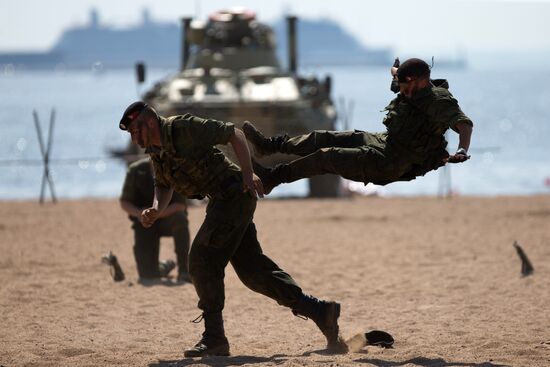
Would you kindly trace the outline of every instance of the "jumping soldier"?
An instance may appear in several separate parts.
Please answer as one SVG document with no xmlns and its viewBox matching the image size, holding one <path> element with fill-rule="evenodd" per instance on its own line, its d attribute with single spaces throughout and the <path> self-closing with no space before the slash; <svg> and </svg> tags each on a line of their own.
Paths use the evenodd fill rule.
<svg viewBox="0 0 550 367">
<path fill-rule="evenodd" d="M 392 68 L 392 91 L 400 94 L 386 107 L 387 113 L 383 122 L 388 131 L 381 133 L 374 133 L 359 131 L 315 131 L 309 134 L 293 137 L 285 136 L 266 137 L 249 122 L 245 122 L 242 130 L 258 155 L 269 155 L 277 152 L 298 155 L 302 157 L 286 164 L 280 164 L 271 169 L 254 162 L 254 169 L 262 181 L 266 195 L 279 184 L 293 182 L 297 180 L 323 174 L 336 174 L 353 181 L 383 185 L 397 181 L 408 181 L 440 167 L 447 163 L 461 163 L 471 158 L 467 153 L 469 148 L 473 125 L 472 121 L 462 112 L 456 100 L 448 90 L 448 83 L 444 80 L 430 80 L 430 66 L 422 60 L 414 58 L 406 61 L 400 66 Z M 458 150 L 451 156 L 446 150 L 447 143 L 444 134 L 449 127 L 459 134 Z"/>
</svg>

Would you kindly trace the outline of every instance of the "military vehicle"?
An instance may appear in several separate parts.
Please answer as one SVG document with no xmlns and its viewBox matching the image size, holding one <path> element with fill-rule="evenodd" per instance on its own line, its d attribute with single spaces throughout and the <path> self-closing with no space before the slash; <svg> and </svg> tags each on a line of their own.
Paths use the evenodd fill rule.
<svg viewBox="0 0 550 367">
<path fill-rule="evenodd" d="M 179 72 L 158 82 L 143 95 L 143 100 L 152 106 L 163 116 L 189 113 L 199 116 L 234 122 L 239 128 L 245 120 L 253 122 L 263 133 L 269 136 L 284 133 L 294 136 L 318 129 L 334 130 L 337 117 L 335 107 L 331 99 L 331 77 L 327 76 L 322 80 L 312 77 L 301 77 L 297 72 L 296 16 L 287 16 L 288 46 L 288 69 L 284 71 L 277 57 L 274 33 L 270 27 L 257 21 L 255 13 L 242 7 L 212 13 L 206 22 L 186 18 L 182 19 L 181 67 Z M 310 179 L 310 197 L 335 197 L 340 195 L 340 180 L 337 176 L 325 175 Z M 258 159 L 262 164 L 269 165 L 297 158 L 282 154 Z M 136 68 L 139 82 L 145 81 L 145 65 L 137 63 Z"/>
</svg>

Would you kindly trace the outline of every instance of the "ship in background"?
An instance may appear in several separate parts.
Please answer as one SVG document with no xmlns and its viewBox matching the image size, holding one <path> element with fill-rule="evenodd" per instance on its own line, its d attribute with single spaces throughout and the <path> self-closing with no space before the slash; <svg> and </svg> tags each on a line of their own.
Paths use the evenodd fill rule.
<svg viewBox="0 0 550 367">
<path fill-rule="evenodd" d="M 160 22 L 152 19 L 148 10 L 143 9 L 141 23 L 133 27 L 119 28 L 103 24 L 97 10 L 91 9 L 88 24 L 71 28 L 64 31 L 51 50 L 44 52 L 32 52 L 0 53 L 0 66 L 18 69 L 97 69 L 132 68 L 137 59 L 154 68 L 178 68 L 179 50 L 173 46 L 180 42 L 182 29 L 178 22 Z M 301 19 L 297 34 L 299 42 L 300 65 L 391 65 L 393 57 L 391 48 L 370 48 L 364 46 L 338 24 L 330 20 Z M 288 57 L 287 52 L 288 47 L 285 35 L 286 23 L 285 16 L 271 25 L 278 40 L 277 49 L 277 56 L 285 61 Z"/>
</svg>

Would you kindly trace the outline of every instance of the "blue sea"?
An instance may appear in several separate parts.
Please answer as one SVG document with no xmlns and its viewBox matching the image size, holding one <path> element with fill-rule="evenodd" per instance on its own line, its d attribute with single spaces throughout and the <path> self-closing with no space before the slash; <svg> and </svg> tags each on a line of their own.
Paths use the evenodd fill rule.
<svg viewBox="0 0 550 367">
<path fill-rule="evenodd" d="M 51 173 L 58 198 L 73 198 L 96 197 L 114 198 L 119 195 L 126 168 L 125 164 L 109 157 L 108 149 L 125 147 L 129 136 L 118 129 L 117 123 L 124 108 L 149 86 L 173 71 L 167 70 L 150 70 L 146 86 L 137 87 L 133 70 L 30 71 L 6 70 L 0 71 L 0 200 L 34 199 L 39 196 L 43 171 L 40 148 L 33 120 L 33 111 L 37 112 L 46 141 L 51 110 L 56 111 L 51 150 Z M 524 70 L 520 67 L 506 70 L 434 69 L 432 77 L 447 79 L 464 112 L 473 120 L 475 124 L 471 147 L 472 159 L 465 163 L 451 166 L 447 172 L 452 192 L 461 195 L 530 195 L 550 192 L 550 70 Z M 358 67 L 317 67 L 301 69 L 301 73 L 322 76 L 329 74 L 333 77 L 333 97 L 338 106 L 347 105 L 348 128 L 372 131 L 383 131 L 383 109 L 394 96 L 389 90 L 390 81 L 388 68 Z M 391 184 L 379 189 L 379 193 L 390 196 L 405 195 L 435 195 L 439 194 L 443 169 L 409 182 Z M 301 196 L 307 193 L 307 182 L 301 181 L 293 184 L 281 186 L 274 191 L 273 196 Z M 449 136 L 450 150 L 456 149 L 457 135 L 451 132 Z"/>
</svg>

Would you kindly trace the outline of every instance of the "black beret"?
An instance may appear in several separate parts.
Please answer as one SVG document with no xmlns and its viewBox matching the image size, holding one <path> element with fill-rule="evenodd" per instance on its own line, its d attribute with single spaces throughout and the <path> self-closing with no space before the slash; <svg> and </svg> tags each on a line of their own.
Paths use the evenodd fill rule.
<svg viewBox="0 0 550 367">
<path fill-rule="evenodd" d="M 420 59 L 416 58 L 412 58 L 407 60 L 398 67 L 397 73 L 397 77 L 400 82 L 406 82 L 406 77 L 421 77 L 430 75 L 430 66 L 424 61 Z"/>
<path fill-rule="evenodd" d="M 148 105 L 141 101 L 137 101 L 129 105 L 124 112 L 122 117 L 119 123 L 119 128 L 122 130 L 127 130 L 130 125 L 135 119 Z"/>
</svg>

